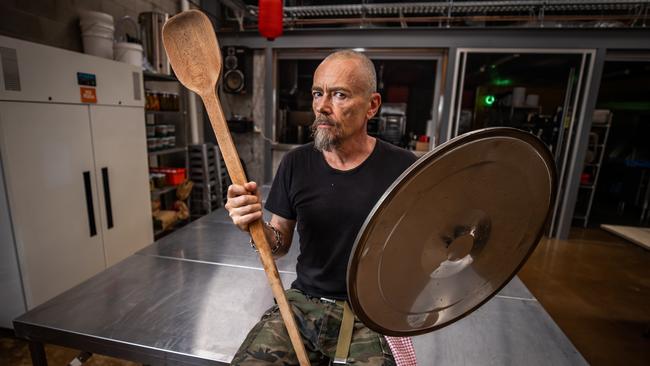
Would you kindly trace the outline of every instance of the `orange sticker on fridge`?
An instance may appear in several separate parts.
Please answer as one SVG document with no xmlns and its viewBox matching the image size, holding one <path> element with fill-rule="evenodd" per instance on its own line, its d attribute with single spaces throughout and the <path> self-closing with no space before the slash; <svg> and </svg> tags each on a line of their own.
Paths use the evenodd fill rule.
<svg viewBox="0 0 650 366">
<path fill-rule="evenodd" d="M 81 102 L 84 103 L 97 103 L 97 99 L 96 92 L 95 88 L 84 87 L 80 87 Z"/>
</svg>

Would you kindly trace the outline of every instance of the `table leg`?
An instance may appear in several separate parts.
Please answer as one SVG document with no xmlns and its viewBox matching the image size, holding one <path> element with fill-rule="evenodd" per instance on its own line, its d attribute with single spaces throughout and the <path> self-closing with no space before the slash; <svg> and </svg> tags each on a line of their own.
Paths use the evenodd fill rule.
<svg viewBox="0 0 650 366">
<path fill-rule="evenodd" d="M 33 366 L 47 366 L 47 360 L 43 342 L 29 341 L 29 348 Z"/>
</svg>

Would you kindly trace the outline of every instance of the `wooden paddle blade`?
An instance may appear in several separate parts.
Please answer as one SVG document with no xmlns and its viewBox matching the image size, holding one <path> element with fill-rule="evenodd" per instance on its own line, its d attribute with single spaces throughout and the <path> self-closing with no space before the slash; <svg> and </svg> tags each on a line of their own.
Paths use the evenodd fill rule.
<svg viewBox="0 0 650 366">
<path fill-rule="evenodd" d="M 164 24 L 162 32 L 163 43 L 172 67 L 178 79 L 184 86 L 200 95 L 204 95 L 215 88 L 222 66 L 222 60 L 219 45 L 213 27 L 207 16 L 198 10 L 188 10 L 172 17 Z"/>
</svg>

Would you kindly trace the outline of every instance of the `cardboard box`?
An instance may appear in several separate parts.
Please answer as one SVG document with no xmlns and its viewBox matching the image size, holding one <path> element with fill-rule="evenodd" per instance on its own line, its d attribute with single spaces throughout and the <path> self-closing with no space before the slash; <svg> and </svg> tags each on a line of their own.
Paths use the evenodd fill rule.
<svg viewBox="0 0 650 366">
<path fill-rule="evenodd" d="M 417 141 L 416 143 L 415 150 L 418 151 L 429 151 L 430 142 L 425 142 Z"/>
</svg>

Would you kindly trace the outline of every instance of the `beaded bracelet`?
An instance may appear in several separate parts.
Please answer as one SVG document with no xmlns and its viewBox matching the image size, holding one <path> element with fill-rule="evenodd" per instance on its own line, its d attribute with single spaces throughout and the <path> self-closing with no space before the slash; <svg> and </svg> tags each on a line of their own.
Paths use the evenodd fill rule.
<svg viewBox="0 0 650 366">
<path fill-rule="evenodd" d="M 281 232 L 268 222 L 264 222 L 265 226 L 266 226 L 271 230 L 273 231 L 274 235 L 274 245 L 271 249 L 271 253 L 274 254 L 279 250 L 282 245 L 282 237 Z M 249 243 L 252 249 L 253 249 L 257 252 L 258 251 L 253 241 L 252 236 L 249 241 Z"/>
</svg>

